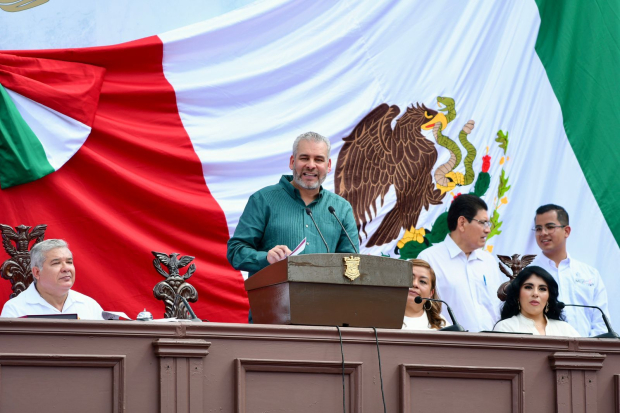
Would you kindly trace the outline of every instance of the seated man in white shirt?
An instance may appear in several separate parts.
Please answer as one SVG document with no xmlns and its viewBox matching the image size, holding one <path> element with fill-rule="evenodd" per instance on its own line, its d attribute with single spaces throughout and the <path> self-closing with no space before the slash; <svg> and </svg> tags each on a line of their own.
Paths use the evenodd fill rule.
<svg viewBox="0 0 620 413">
<path fill-rule="evenodd" d="M 102 320 L 102 308 L 95 300 L 71 289 L 75 281 L 75 270 L 72 254 L 64 240 L 50 239 L 41 242 L 33 246 L 30 253 L 31 259 L 31 266 L 34 282 L 21 294 L 5 303 L 0 317 L 19 317 L 30 315 L 77 314 L 80 319 L 95 320 Z"/>
<path fill-rule="evenodd" d="M 500 302 L 497 296 L 497 290 L 503 281 L 496 259 L 488 252 L 483 250 L 486 240 L 491 228 L 488 216 L 486 203 L 479 197 L 468 193 L 455 198 L 450 206 L 447 219 L 450 232 L 443 242 L 434 245 L 420 253 L 418 258 L 428 262 L 436 273 L 437 283 L 437 294 L 450 305 L 458 321 L 466 330 L 474 332 L 485 330 L 491 330 L 500 317 Z M 441 312 L 447 317 L 446 308 Z"/>
<path fill-rule="evenodd" d="M 537 208 L 534 227 L 536 242 L 542 251 L 530 265 L 541 267 L 551 274 L 559 286 L 559 301 L 569 304 L 591 305 L 600 307 L 609 318 L 606 289 L 598 271 L 594 268 L 571 257 L 567 252 L 567 240 L 571 232 L 568 213 L 563 207 L 557 205 L 549 204 Z M 564 309 L 566 321 L 580 333 L 582 337 L 589 337 L 608 332 L 599 310 L 573 307 L 567 307 Z"/>
</svg>

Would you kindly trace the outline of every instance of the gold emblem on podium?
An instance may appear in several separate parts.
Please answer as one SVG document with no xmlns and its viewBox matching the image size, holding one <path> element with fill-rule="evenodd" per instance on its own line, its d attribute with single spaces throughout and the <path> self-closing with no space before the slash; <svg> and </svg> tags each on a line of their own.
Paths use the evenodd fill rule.
<svg viewBox="0 0 620 413">
<path fill-rule="evenodd" d="M 343 257 L 346 268 L 344 274 L 346 277 L 352 281 L 360 276 L 359 268 L 360 262 L 360 257 L 349 256 L 351 257 Z"/>
</svg>

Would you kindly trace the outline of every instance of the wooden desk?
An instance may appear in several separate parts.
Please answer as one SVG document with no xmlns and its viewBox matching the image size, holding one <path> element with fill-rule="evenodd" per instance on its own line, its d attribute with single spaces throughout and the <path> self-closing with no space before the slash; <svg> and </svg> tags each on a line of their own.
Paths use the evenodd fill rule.
<svg viewBox="0 0 620 413">
<path fill-rule="evenodd" d="M 0 412 L 86 412 L 90 413 L 107 412 L 342 412 L 341 355 L 336 328 L 202 323 L 91 322 L 85 321 L 0 319 Z M 378 330 L 387 410 L 391 412 L 619 412 L 620 341 L 465 333 L 411 332 L 396 330 Z M 383 412 L 374 332 L 370 329 L 343 328 L 347 412 Z"/>
</svg>

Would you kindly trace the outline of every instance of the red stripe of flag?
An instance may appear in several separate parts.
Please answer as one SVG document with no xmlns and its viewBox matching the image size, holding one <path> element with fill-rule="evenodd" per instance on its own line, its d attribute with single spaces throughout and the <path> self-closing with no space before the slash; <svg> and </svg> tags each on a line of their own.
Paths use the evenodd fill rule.
<svg viewBox="0 0 620 413">
<path fill-rule="evenodd" d="M 91 126 L 94 118 L 105 71 L 104 68 L 86 64 L 48 59 L 24 57 L 0 53 L 0 83 L 7 88 L 72 118 L 77 120 L 86 125 Z"/>
<path fill-rule="evenodd" d="M 164 77 L 162 65 L 163 46 L 158 36 L 115 46 L 82 49 L 12 52 L 21 56 L 92 65 L 106 69 L 92 132 L 83 147 L 58 171 L 35 182 L 0 191 L 0 222 L 13 226 L 48 224 L 46 238 L 65 238 L 70 244 L 76 262 L 76 290 L 95 298 L 105 309 L 123 311 L 133 318 L 145 307 L 157 317 L 163 317 L 164 304 L 153 297 L 152 288 L 163 279 L 153 268 L 151 250 L 195 256 L 197 271 L 188 281 L 198 289 L 199 301 L 194 307 L 198 316 L 214 321 L 247 322 L 248 303 L 240 274 L 231 268 L 226 259 L 226 243 L 229 238 L 225 215 L 205 185 L 201 164 L 178 114 L 174 89 Z M 0 287 L 0 297 L 8 297 L 10 290 L 6 281 Z"/>
</svg>

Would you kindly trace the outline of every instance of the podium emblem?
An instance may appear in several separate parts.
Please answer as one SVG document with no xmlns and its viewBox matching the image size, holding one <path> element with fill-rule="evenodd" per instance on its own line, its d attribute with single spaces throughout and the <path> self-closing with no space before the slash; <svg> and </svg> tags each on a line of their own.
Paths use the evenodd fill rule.
<svg viewBox="0 0 620 413">
<path fill-rule="evenodd" d="M 360 257 L 349 256 L 351 257 L 343 257 L 346 268 L 345 269 L 344 276 L 345 276 L 352 281 L 360 276 L 359 268 L 360 262 Z"/>
</svg>

